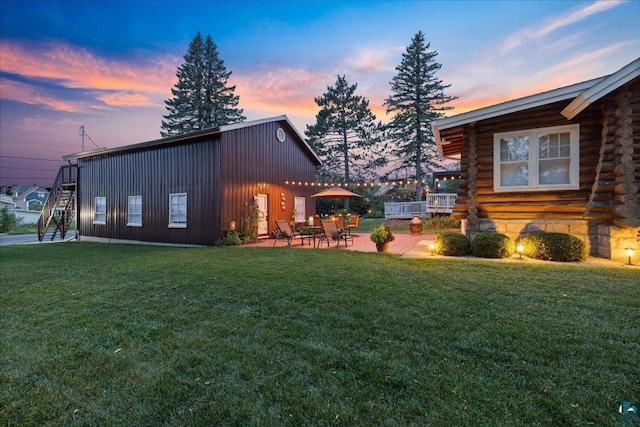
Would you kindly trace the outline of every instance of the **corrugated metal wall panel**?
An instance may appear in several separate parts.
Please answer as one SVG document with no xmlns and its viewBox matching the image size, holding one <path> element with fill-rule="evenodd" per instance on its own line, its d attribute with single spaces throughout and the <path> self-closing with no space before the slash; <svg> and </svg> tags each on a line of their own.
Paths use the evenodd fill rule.
<svg viewBox="0 0 640 427">
<path fill-rule="evenodd" d="M 82 235 L 108 238 L 157 242 L 201 244 L 212 245 L 219 236 L 215 229 L 218 222 L 212 212 L 220 199 L 219 192 L 219 144 L 209 140 L 143 150 L 116 153 L 79 160 L 81 180 L 80 195 L 80 231 Z M 187 192 L 187 229 L 172 229 L 168 227 L 169 194 Z M 139 227 L 127 227 L 128 211 L 128 196 L 142 196 L 143 225 Z M 107 220 L 105 225 L 93 224 L 93 209 L 94 197 L 107 197 Z"/>
<path fill-rule="evenodd" d="M 307 198 L 307 214 L 315 213 L 315 203 L 308 197 L 315 192 L 312 186 L 298 186 L 297 182 L 313 182 L 315 174 L 315 162 L 285 120 L 237 129 L 213 136 L 199 137 L 174 144 L 140 148 L 79 159 L 80 188 L 79 195 L 79 226 L 81 235 L 128 240 L 211 245 L 221 236 L 221 229 L 233 220 L 239 224 L 249 213 L 255 194 L 267 194 L 269 201 L 269 232 L 275 228 L 275 219 L 290 218 L 296 196 Z M 169 194 L 187 192 L 187 229 L 168 228 Z M 143 226 L 138 227 L 127 226 L 128 208 L 128 196 L 142 196 Z M 93 209 L 94 197 L 107 197 L 107 220 L 105 225 L 93 224 Z M 275 131 L 281 126 L 287 134 L 286 142 L 278 142 Z M 285 211 L 280 208 L 281 193 L 285 195 Z M 285 184 L 295 180 L 297 185 Z"/>
<path fill-rule="evenodd" d="M 221 157 L 227 159 L 222 165 L 222 179 L 224 204 L 222 208 L 223 221 L 240 221 L 248 212 L 254 196 L 258 194 L 268 194 L 268 208 L 269 232 L 275 229 L 275 219 L 290 219 L 294 206 L 294 197 L 305 197 L 307 201 L 307 215 L 315 213 L 315 203 L 308 197 L 315 192 L 312 186 L 304 186 L 304 182 L 313 183 L 315 176 L 315 165 L 313 160 L 302 148 L 302 143 L 285 121 L 268 123 L 260 126 L 239 129 L 223 134 L 221 142 Z M 285 129 L 286 137 L 284 142 L 277 141 L 276 134 L 279 127 Z M 282 194 L 284 194 L 285 208 L 281 208 Z"/>
</svg>

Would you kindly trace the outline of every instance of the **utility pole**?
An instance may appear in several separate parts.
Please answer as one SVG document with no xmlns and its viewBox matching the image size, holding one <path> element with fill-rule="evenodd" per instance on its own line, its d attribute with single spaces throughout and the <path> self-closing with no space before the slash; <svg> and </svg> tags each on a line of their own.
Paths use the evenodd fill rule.
<svg viewBox="0 0 640 427">
<path fill-rule="evenodd" d="M 84 145 L 85 129 L 83 125 L 81 125 L 79 131 L 79 135 L 80 133 L 82 143 L 81 148 L 81 152 L 84 152 Z"/>
</svg>

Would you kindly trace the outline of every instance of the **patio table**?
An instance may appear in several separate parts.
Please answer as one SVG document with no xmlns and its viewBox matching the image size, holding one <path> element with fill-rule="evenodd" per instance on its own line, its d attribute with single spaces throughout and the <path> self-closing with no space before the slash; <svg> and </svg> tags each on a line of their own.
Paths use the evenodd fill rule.
<svg viewBox="0 0 640 427">
<path fill-rule="evenodd" d="M 309 241 L 310 246 L 311 244 L 311 239 L 313 239 L 313 246 L 315 249 L 316 245 L 316 235 L 318 231 L 322 232 L 323 228 L 320 226 L 316 226 L 310 225 L 312 226 L 299 226 L 298 228 L 302 236 L 303 241 L 304 241 L 305 233 Z"/>
</svg>

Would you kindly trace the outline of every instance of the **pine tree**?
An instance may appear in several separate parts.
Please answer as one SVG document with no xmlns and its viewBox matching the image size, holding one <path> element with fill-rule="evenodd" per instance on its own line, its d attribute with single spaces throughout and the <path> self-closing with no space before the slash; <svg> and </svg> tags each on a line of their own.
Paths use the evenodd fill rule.
<svg viewBox="0 0 640 427">
<path fill-rule="evenodd" d="M 244 121 L 243 110 L 237 108 L 239 97 L 234 95 L 235 86 L 227 86 L 231 71 L 227 71 L 222 60 L 218 56 L 217 47 L 209 34 L 204 41 L 199 31 L 190 44 L 187 52 L 184 56 L 185 61 L 177 70 L 178 83 L 171 90 L 173 98 L 165 101 L 166 107 L 169 113 L 163 117 L 161 136 L 166 137 L 219 126 Z"/>
<path fill-rule="evenodd" d="M 436 73 L 442 66 L 435 61 L 436 51 L 429 52 L 430 44 L 425 44 L 424 34 L 420 31 L 413 38 L 402 57 L 402 61 L 396 68 L 397 73 L 392 80 L 391 84 L 392 95 L 385 100 L 387 114 L 394 113 L 393 117 L 386 127 L 387 136 L 392 145 L 392 153 L 401 160 L 396 170 L 411 167 L 415 168 L 415 179 L 418 183 L 416 191 L 420 193 L 423 170 L 430 170 L 438 165 L 438 156 L 431 126 L 431 122 L 444 116 L 444 111 L 452 109 L 445 104 L 457 98 L 445 95 L 444 90 L 449 87 L 436 77 Z"/>
<path fill-rule="evenodd" d="M 380 152 L 380 124 L 375 122 L 376 118 L 369 108 L 369 102 L 364 97 L 355 95 L 357 84 L 349 85 L 345 76 L 338 76 L 335 86 L 328 86 L 326 94 L 313 99 L 321 109 L 316 116 L 316 124 L 307 126 L 305 133 L 310 145 L 323 161 L 323 168 L 319 172 L 319 178 L 339 177 L 348 183 L 353 179 L 370 179 L 375 177 L 375 169 L 385 164 L 385 159 Z"/>
</svg>

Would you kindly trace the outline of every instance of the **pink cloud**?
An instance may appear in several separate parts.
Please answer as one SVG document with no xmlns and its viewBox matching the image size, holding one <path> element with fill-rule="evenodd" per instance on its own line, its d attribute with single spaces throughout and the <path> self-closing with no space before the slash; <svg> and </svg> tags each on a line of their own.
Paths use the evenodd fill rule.
<svg viewBox="0 0 640 427">
<path fill-rule="evenodd" d="M 268 71 L 261 69 L 255 70 L 250 74 L 239 77 L 234 74 L 232 78 L 236 88 L 236 94 L 240 96 L 241 107 L 245 109 L 265 111 L 277 114 L 288 112 L 298 114 L 315 114 L 318 108 L 313 99 L 326 91 L 326 87 L 334 81 L 336 77 L 323 72 L 314 73 L 304 69 L 286 68 L 280 68 Z"/>
<path fill-rule="evenodd" d="M 56 97 L 44 90 L 35 88 L 31 85 L 4 79 L 0 81 L 0 91 L 2 98 L 32 105 L 42 105 L 55 110 L 70 112 L 80 111 L 80 106 L 76 104 L 67 102 L 59 101 Z"/>
<path fill-rule="evenodd" d="M 25 77 L 55 80 L 65 87 L 75 89 L 91 88 L 101 90 L 121 92 L 117 95 L 103 96 L 101 100 L 113 106 L 120 106 L 123 99 L 134 99 L 137 105 L 149 105 L 158 103 L 153 98 L 160 100 L 170 95 L 170 89 L 175 83 L 175 75 L 179 59 L 171 56 L 158 57 L 152 62 L 141 64 L 131 61 L 110 60 L 97 57 L 87 49 L 75 48 L 63 43 L 46 43 L 34 45 L 25 45 L 2 39 L 0 46 L 2 53 L 2 71 L 20 75 Z M 52 107 L 56 105 L 45 104 Z M 132 96 L 133 92 L 138 96 Z"/>
</svg>

